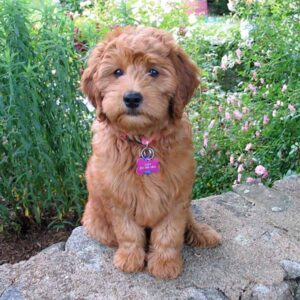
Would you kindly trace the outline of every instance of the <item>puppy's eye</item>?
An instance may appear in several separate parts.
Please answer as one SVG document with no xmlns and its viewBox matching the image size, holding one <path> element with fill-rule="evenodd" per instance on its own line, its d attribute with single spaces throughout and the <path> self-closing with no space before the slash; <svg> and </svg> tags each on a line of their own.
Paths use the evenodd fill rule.
<svg viewBox="0 0 300 300">
<path fill-rule="evenodd" d="M 154 70 L 153 68 L 149 70 L 148 74 L 152 77 L 156 77 L 160 74 L 159 73 L 155 68 Z"/>
<path fill-rule="evenodd" d="M 120 69 L 116 69 L 114 72 L 115 77 L 119 78 L 119 77 L 123 75 L 125 73 Z"/>
</svg>

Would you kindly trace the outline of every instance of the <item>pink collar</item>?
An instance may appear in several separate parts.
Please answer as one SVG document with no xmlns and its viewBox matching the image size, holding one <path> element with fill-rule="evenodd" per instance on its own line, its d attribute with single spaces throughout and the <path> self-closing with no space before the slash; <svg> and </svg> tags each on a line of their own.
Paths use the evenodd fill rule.
<svg viewBox="0 0 300 300">
<path fill-rule="evenodd" d="M 154 134 L 149 138 L 147 138 L 143 136 L 141 136 L 137 138 L 132 139 L 127 133 L 121 133 L 120 136 L 121 139 L 124 140 L 132 142 L 134 142 L 147 146 L 151 144 L 151 143 L 155 143 L 158 139 L 158 134 Z"/>
</svg>

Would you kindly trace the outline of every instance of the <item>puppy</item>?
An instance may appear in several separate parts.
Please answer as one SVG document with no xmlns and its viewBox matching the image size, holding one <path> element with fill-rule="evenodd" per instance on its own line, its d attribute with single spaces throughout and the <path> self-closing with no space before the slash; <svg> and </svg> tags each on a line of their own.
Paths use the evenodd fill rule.
<svg viewBox="0 0 300 300">
<path fill-rule="evenodd" d="M 210 247 L 217 245 L 220 241 L 220 235 L 208 225 L 197 224 L 193 218 L 190 206 L 192 186 L 194 181 L 195 165 L 193 153 L 191 126 L 183 111 L 198 85 L 198 69 L 184 52 L 175 42 L 170 34 L 154 28 L 140 28 L 126 27 L 112 32 L 92 51 L 81 81 L 81 88 L 95 107 L 97 117 L 92 126 L 93 137 L 92 144 L 93 153 L 88 162 L 86 173 L 87 186 L 89 195 L 82 220 L 84 226 L 92 237 L 105 245 L 118 247 L 113 260 L 116 267 L 125 272 L 135 272 L 143 270 L 147 261 L 148 272 L 159 278 L 176 278 L 182 270 L 182 260 L 181 251 L 185 239 L 186 243 L 193 246 Z"/>
</svg>

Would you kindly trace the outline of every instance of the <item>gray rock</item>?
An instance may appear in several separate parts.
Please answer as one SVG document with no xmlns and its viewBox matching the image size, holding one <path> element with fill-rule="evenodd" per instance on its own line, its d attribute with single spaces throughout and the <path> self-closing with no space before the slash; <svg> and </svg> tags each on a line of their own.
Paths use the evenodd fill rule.
<svg viewBox="0 0 300 300">
<path fill-rule="evenodd" d="M 81 258 L 84 263 L 90 268 L 97 271 L 101 271 L 104 265 L 110 261 L 113 251 L 112 249 L 102 245 L 88 236 L 85 228 L 81 226 L 74 229 L 71 235 L 67 241 L 65 245 L 65 250 L 74 253 L 77 257 Z"/>
<path fill-rule="evenodd" d="M 10 287 L 4 291 L 0 296 L 0 300 L 22 300 L 24 299 L 21 293 L 17 288 L 13 287 Z"/>
<path fill-rule="evenodd" d="M 207 223 L 217 229 L 223 237 L 223 244 L 213 249 L 192 248 L 185 246 L 183 250 L 184 270 L 176 280 L 157 280 L 146 271 L 135 274 L 124 274 L 113 266 L 113 256 L 115 249 L 104 246 L 90 238 L 83 227 L 79 227 L 74 230 L 65 245 L 54 245 L 26 261 L 17 264 L 0 266 L 0 297 L 11 295 L 20 295 L 25 299 L 66 299 L 70 300 L 85 299 L 141 299 L 145 300 L 178 299 L 222 300 L 226 299 L 255 300 L 289 300 L 299 296 L 298 266 L 300 259 L 299 215 L 300 207 L 300 198 L 295 195 L 293 188 L 299 188 L 288 178 L 288 183 L 278 182 L 275 189 L 270 189 L 260 185 L 241 185 L 232 192 L 193 201 L 192 206 L 198 221 Z M 284 211 L 276 212 L 272 211 L 272 207 L 282 207 Z M 285 194 L 284 186 L 288 186 L 288 193 Z"/>
<path fill-rule="evenodd" d="M 191 287 L 192 288 L 188 288 L 183 291 L 183 297 L 186 297 L 183 299 L 190 300 L 228 300 L 229 298 L 222 292 L 216 289 L 202 289 Z"/>
<path fill-rule="evenodd" d="M 293 297 L 289 284 L 285 282 L 279 283 L 281 284 L 270 286 L 266 286 L 261 284 L 257 285 L 253 288 L 250 300 L 293 300 Z"/>
<path fill-rule="evenodd" d="M 64 251 L 65 249 L 65 242 L 61 242 L 54 244 L 42 250 L 43 253 L 48 254 L 49 254 L 49 255 L 54 253 L 58 251 Z"/>
<path fill-rule="evenodd" d="M 281 266 L 282 266 L 286 273 L 286 279 L 300 279 L 300 262 L 288 260 L 282 260 L 281 262 Z"/>
</svg>

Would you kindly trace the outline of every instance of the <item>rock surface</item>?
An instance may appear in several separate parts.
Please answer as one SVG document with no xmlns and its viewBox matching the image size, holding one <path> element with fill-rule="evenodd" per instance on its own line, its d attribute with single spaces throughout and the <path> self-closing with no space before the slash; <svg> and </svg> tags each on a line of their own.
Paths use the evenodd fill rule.
<svg viewBox="0 0 300 300">
<path fill-rule="evenodd" d="M 185 247 L 183 253 L 185 263 L 183 272 L 180 277 L 174 280 L 157 280 L 146 272 L 135 274 L 125 274 L 118 271 L 112 264 L 114 249 L 106 247 L 89 238 L 83 227 L 75 228 L 67 242 L 53 245 L 28 260 L 12 265 L 7 264 L 0 266 L 0 300 L 17 299 L 164 299 L 230 300 L 285 300 L 300 299 L 300 176 L 293 176 L 275 183 L 272 189 L 259 185 L 239 185 L 231 192 L 194 201 L 193 206 L 194 213 L 199 221 L 209 223 L 223 235 L 223 245 L 213 249 L 205 249 Z"/>
</svg>

